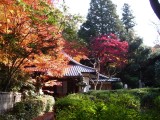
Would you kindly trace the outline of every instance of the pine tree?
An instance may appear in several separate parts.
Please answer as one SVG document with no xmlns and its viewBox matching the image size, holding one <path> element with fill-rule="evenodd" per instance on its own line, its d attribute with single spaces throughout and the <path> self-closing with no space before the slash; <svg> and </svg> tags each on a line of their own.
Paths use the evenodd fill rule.
<svg viewBox="0 0 160 120">
<path fill-rule="evenodd" d="M 86 22 L 82 24 L 78 33 L 80 37 L 84 39 L 88 42 L 89 42 L 91 38 L 96 36 L 109 34 L 112 33 L 113 33 L 119 36 L 122 32 L 123 34 L 123 27 L 122 23 L 119 18 L 119 17 L 116 12 L 116 5 L 113 4 L 111 0 L 91 0 L 90 7 L 89 12 L 88 10 L 87 20 Z"/>
<path fill-rule="evenodd" d="M 134 17 L 130 8 L 129 4 L 125 3 L 124 4 L 122 9 L 123 9 L 122 17 L 122 21 L 124 25 L 127 32 L 128 34 L 129 30 L 133 30 L 132 29 L 135 25 L 134 18 L 136 17 Z"/>
<path fill-rule="evenodd" d="M 144 62 L 147 61 L 148 55 L 149 55 L 151 51 L 149 47 L 143 45 L 143 39 L 135 34 L 134 27 L 136 25 L 134 20 L 135 18 L 133 14 L 132 15 L 132 10 L 130 8 L 129 4 L 124 3 L 122 10 L 122 19 L 121 19 L 123 24 L 125 28 L 124 37 L 123 35 L 124 39 L 122 39 L 127 41 L 129 45 L 128 56 L 128 63 L 123 71 L 121 71 L 121 78 L 124 83 L 128 84 L 129 87 L 133 88 L 138 87 L 139 81 L 139 80 L 141 81 L 142 80 L 143 82 L 144 70 Z"/>
</svg>

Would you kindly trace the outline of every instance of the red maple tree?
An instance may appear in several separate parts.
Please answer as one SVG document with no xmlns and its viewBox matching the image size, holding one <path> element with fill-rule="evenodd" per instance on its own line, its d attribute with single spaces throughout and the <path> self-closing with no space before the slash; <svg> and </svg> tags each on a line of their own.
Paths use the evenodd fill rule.
<svg viewBox="0 0 160 120">
<path fill-rule="evenodd" d="M 91 43 L 91 47 L 92 51 L 91 52 L 92 56 L 100 60 L 100 62 L 104 64 L 109 63 L 111 63 L 118 67 L 121 67 L 127 63 L 127 57 L 128 47 L 128 43 L 125 41 L 121 42 L 117 37 L 117 36 L 113 34 L 109 34 L 107 35 L 103 35 L 95 38 Z"/>
<path fill-rule="evenodd" d="M 93 39 L 91 43 L 91 56 L 94 60 L 94 68 L 95 68 L 97 72 L 96 73 L 96 82 L 95 80 L 91 80 L 91 81 L 94 85 L 95 89 L 96 89 L 98 83 L 99 77 L 99 73 L 102 72 L 110 78 L 111 77 L 115 75 L 116 75 L 116 68 L 123 67 L 127 62 L 127 61 L 128 43 L 124 41 L 125 42 L 122 42 L 118 39 L 116 35 L 112 34 L 108 34 L 106 35 L 102 35 Z M 101 84 L 101 88 L 103 84 L 103 82 L 102 81 Z"/>
</svg>

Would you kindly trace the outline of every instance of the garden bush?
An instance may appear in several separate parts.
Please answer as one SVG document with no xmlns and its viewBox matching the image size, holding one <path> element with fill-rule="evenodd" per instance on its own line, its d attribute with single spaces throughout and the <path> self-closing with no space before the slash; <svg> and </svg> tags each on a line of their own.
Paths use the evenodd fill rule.
<svg viewBox="0 0 160 120">
<path fill-rule="evenodd" d="M 36 99 L 43 101 L 43 105 L 44 107 L 43 108 L 43 112 L 49 112 L 53 111 L 53 107 L 55 103 L 55 101 L 53 97 L 49 95 L 42 95 L 40 96 L 36 96 Z"/>
<path fill-rule="evenodd" d="M 144 95 L 141 100 L 141 107 L 144 109 L 154 109 L 158 106 L 155 105 L 156 100 L 154 103 L 154 101 L 158 96 L 158 94 L 156 93 L 149 93 L 145 95 Z M 158 102 L 158 101 L 157 100 L 157 102 Z"/>
<path fill-rule="evenodd" d="M 114 82 L 116 83 L 112 83 L 112 89 L 122 89 L 123 87 L 123 83 L 121 82 Z"/>
<path fill-rule="evenodd" d="M 29 97 L 25 99 L 20 102 L 17 102 L 13 107 L 12 111 L 3 115 L 0 116 L 0 120 L 31 120 L 46 112 L 49 112 L 53 110 L 53 107 L 55 103 L 55 101 L 53 97 L 48 95 L 45 95 L 41 96 L 29 96 Z"/>
<path fill-rule="evenodd" d="M 99 99 L 103 100 L 106 104 L 112 104 L 124 106 L 128 108 L 132 108 L 137 110 L 140 109 L 140 101 L 138 97 L 133 95 L 133 94 L 128 93 L 123 90 L 114 91 L 116 90 L 112 91 L 92 91 L 87 94 L 92 95 Z"/>
<path fill-rule="evenodd" d="M 16 114 L 17 119 L 21 119 L 21 118 L 25 120 L 31 120 L 36 117 L 42 113 L 44 107 L 43 102 L 42 100 L 34 99 L 30 99 L 32 100 L 27 100 L 20 102 L 16 103 L 13 108 L 13 112 L 15 116 Z"/>
<path fill-rule="evenodd" d="M 99 99 L 84 95 L 74 94 L 75 95 L 70 95 L 64 98 L 58 100 L 55 106 L 56 108 L 56 119 L 59 120 L 103 120 L 108 119 L 119 120 L 119 118 L 123 118 L 125 120 L 132 118 L 136 118 L 138 116 L 138 112 L 137 111 L 133 109 L 127 108 L 126 107 L 110 103 L 110 104 L 105 103 L 103 100 L 99 100 Z"/>
<path fill-rule="evenodd" d="M 0 116 L 0 120 L 17 120 L 17 119 L 15 115 L 7 114 L 3 114 L 1 115 Z"/>
<path fill-rule="evenodd" d="M 62 99 L 60 99 L 56 102 L 55 106 L 56 118 L 58 120 L 64 120 L 77 119 L 75 120 L 80 119 L 88 120 L 87 119 L 93 120 L 92 119 L 92 117 L 95 113 L 95 103 L 89 99 L 90 98 L 86 96 L 81 94 L 77 95 L 79 94 L 73 94 L 71 95 L 70 95 Z"/>
<path fill-rule="evenodd" d="M 155 107 L 156 105 L 155 110 L 156 108 L 159 112 L 160 110 L 160 95 L 158 95 L 154 100 L 154 102 L 153 100 Z"/>
<path fill-rule="evenodd" d="M 72 94 L 64 98 L 58 99 L 57 103 L 56 104 L 56 120 L 109 120 L 107 119 L 114 120 L 160 120 L 159 110 L 160 106 L 160 102 L 159 89 L 144 88 L 142 89 L 126 90 L 122 90 L 102 91 L 90 91 L 89 93 L 79 94 Z M 151 105 L 148 103 L 151 102 Z M 146 107 L 141 107 L 144 106 Z M 154 109 L 149 109 L 152 108 Z"/>
</svg>

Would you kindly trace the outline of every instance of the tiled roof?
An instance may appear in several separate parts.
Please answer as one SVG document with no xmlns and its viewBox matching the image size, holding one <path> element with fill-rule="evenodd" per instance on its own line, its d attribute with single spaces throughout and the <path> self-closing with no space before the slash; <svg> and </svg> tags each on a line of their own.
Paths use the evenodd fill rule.
<svg viewBox="0 0 160 120">
<path fill-rule="evenodd" d="M 80 73 L 84 72 L 83 73 L 87 72 L 85 73 L 90 73 L 95 72 L 95 69 L 85 66 L 78 64 L 74 64 L 76 65 L 69 65 L 69 67 L 65 69 L 64 74 L 64 76 L 80 76 Z"/>
<path fill-rule="evenodd" d="M 120 78 L 105 78 L 101 77 L 101 73 L 100 75 L 99 82 L 104 82 L 102 81 L 110 82 L 114 82 L 121 81 Z M 95 81 L 97 80 L 92 80 Z"/>
<path fill-rule="evenodd" d="M 65 53 L 64 54 L 69 60 L 70 61 L 74 64 L 72 64 L 68 65 L 67 69 L 66 67 L 64 71 L 64 76 L 70 77 L 73 76 L 80 76 L 81 73 L 91 73 L 95 72 L 95 69 L 94 68 L 83 65 L 73 59 L 68 55 Z"/>
<path fill-rule="evenodd" d="M 108 77 L 104 75 L 100 74 L 99 76 L 99 80 L 97 81 L 102 82 L 104 81 L 109 82 L 113 82 L 120 81 L 120 78 L 111 77 L 111 78 Z M 96 79 L 91 79 L 94 81 L 96 81 Z"/>
<path fill-rule="evenodd" d="M 64 76 L 79 76 L 80 74 L 78 73 L 83 73 L 87 72 L 91 73 L 95 72 L 95 69 L 81 64 L 70 57 L 69 55 L 65 54 L 64 54 L 67 58 L 68 56 L 68 59 L 74 63 L 75 63 L 75 65 L 71 65 L 71 67 L 66 69 Z M 106 81 L 111 82 L 120 81 L 120 78 L 113 78 L 115 77 L 110 78 L 104 75 L 100 74 L 99 77 L 99 81 Z"/>
<path fill-rule="evenodd" d="M 96 71 L 94 68 L 83 65 L 73 59 L 68 55 L 64 53 L 64 54 L 69 60 L 69 62 L 70 60 L 72 64 L 68 64 L 68 67 L 64 69 L 64 73 L 63 76 L 68 77 L 77 77 L 81 75 L 81 73 L 90 73 L 94 74 Z M 49 70 L 49 69 L 46 68 L 42 69 L 35 67 L 28 67 L 27 66 L 26 71 L 28 70 L 29 71 L 36 71 L 34 72 L 38 71 L 40 72 L 44 72 L 47 74 L 45 75 L 54 76 Z M 110 78 L 104 75 L 100 74 L 99 79 L 99 81 L 107 81 L 111 82 L 116 81 L 120 81 L 120 79 L 118 78 Z"/>
</svg>

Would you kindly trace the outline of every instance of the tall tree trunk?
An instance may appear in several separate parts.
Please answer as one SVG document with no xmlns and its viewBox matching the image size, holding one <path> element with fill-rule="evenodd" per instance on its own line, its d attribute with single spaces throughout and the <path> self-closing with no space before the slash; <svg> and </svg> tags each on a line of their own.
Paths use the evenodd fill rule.
<svg viewBox="0 0 160 120">
<path fill-rule="evenodd" d="M 150 4 L 153 10 L 159 19 L 160 21 L 160 4 L 158 0 L 149 0 L 150 2 Z"/>
<path fill-rule="evenodd" d="M 94 84 L 94 90 L 97 90 L 97 84 Z"/>
<path fill-rule="evenodd" d="M 102 89 L 103 85 L 104 82 L 102 82 L 104 81 L 100 82 L 100 91 Z"/>
</svg>

